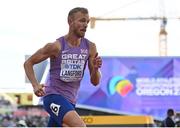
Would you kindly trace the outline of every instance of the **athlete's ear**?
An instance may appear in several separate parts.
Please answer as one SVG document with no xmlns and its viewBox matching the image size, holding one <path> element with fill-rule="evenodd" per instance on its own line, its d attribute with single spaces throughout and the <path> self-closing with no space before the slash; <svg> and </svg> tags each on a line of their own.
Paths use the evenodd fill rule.
<svg viewBox="0 0 180 128">
<path fill-rule="evenodd" d="M 71 25 L 73 21 L 72 17 L 68 17 L 68 24 Z"/>
</svg>

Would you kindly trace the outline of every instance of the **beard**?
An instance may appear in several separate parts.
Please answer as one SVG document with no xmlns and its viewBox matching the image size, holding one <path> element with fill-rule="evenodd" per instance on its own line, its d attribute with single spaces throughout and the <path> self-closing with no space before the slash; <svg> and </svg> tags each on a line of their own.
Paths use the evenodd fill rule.
<svg viewBox="0 0 180 128">
<path fill-rule="evenodd" d="M 74 34 L 79 38 L 81 38 L 85 36 L 85 32 L 78 30 L 80 31 L 76 30 L 75 29 Z"/>
</svg>

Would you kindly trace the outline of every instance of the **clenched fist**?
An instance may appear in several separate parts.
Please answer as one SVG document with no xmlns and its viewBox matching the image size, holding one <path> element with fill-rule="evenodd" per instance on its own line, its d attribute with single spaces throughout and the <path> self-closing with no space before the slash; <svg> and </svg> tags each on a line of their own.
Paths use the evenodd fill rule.
<svg viewBox="0 0 180 128">
<path fill-rule="evenodd" d="M 102 60 L 100 56 L 99 57 L 97 52 L 93 60 L 93 65 L 95 69 L 101 68 L 102 64 Z"/>
</svg>

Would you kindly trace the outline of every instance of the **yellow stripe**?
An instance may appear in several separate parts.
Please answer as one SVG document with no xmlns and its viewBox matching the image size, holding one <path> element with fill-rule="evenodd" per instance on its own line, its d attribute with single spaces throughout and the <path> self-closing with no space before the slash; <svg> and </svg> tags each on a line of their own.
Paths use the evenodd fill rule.
<svg viewBox="0 0 180 128">
<path fill-rule="evenodd" d="M 154 121 L 152 117 L 150 116 L 81 116 L 81 117 L 86 124 L 89 125 L 108 125 L 115 124 L 113 125 L 124 124 L 154 124 Z"/>
</svg>

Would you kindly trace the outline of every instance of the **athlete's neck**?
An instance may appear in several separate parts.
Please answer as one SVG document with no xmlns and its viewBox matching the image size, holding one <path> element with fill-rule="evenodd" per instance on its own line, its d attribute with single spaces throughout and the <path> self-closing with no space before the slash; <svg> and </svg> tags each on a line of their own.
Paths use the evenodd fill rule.
<svg viewBox="0 0 180 128">
<path fill-rule="evenodd" d="M 66 36 L 65 34 L 65 39 L 69 44 L 70 46 L 75 47 L 79 46 L 80 44 L 81 38 L 79 38 L 75 36 L 68 34 Z"/>
</svg>

